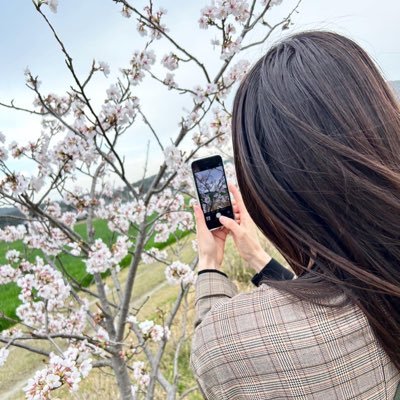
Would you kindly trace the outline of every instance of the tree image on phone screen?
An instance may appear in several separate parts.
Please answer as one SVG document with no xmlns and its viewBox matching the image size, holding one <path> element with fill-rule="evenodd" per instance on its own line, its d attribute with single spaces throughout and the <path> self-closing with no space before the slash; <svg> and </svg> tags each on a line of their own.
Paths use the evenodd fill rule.
<svg viewBox="0 0 400 400">
<path fill-rule="evenodd" d="M 208 229 L 215 229 L 222 226 L 218 218 L 223 215 L 228 217 L 233 218 L 233 212 L 226 180 L 222 159 L 220 156 L 212 156 L 206 158 L 197 160 L 192 163 L 192 169 L 199 201 L 204 214 Z"/>
<path fill-rule="evenodd" d="M 204 213 L 207 213 L 230 206 L 230 199 L 222 165 L 217 167 L 195 173 L 195 177 L 199 194 L 201 205 Z"/>
</svg>

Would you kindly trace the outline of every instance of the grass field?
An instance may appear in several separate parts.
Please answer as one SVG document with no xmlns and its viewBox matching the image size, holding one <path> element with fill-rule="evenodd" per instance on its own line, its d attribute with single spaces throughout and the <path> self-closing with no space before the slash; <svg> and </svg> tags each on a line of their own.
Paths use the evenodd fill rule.
<svg viewBox="0 0 400 400">
<path fill-rule="evenodd" d="M 0 285 L 0 312 L 11 318 L 16 318 L 15 310 L 21 302 L 18 298 L 20 290 L 15 283 L 11 283 L 4 285 Z M 67 272 L 70 275 L 83 286 L 86 287 L 92 283 L 93 276 L 86 272 L 86 266 L 80 258 L 71 256 L 67 254 L 60 255 L 61 262 Z M 19 250 L 25 257 L 28 261 L 33 261 L 35 257 L 43 254 L 38 250 L 30 250 L 26 254 L 26 249 L 21 240 L 13 243 L 0 242 L 0 265 L 6 264 L 5 254 L 8 250 L 13 249 Z M 115 233 L 109 230 L 107 225 L 107 221 L 103 220 L 95 220 L 94 225 L 96 237 L 102 239 L 105 243 L 110 244 L 114 242 Z M 189 232 L 176 231 L 175 234 L 170 236 L 167 242 L 159 243 L 154 243 L 154 236 L 152 236 L 144 248 L 148 249 L 154 247 L 162 249 L 168 246 L 189 233 Z M 84 238 L 86 239 L 86 223 L 82 222 L 75 225 L 75 231 Z M 6 329 L 12 325 L 12 322 L 0 318 L 0 331 Z M 130 264 L 131 256 L 127 256 L 121 263 L 122 269 Z M 131 234 L 135 234 L 133 228 Z"/>
</svg>

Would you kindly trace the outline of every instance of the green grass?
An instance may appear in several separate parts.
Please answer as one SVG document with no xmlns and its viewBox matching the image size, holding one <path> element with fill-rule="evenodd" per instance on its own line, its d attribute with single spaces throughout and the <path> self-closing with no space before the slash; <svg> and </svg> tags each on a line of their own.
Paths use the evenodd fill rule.
<svg viewBox="0 0 400 400">
<path fill-rule="evenodd" d="M 61 254 L 60 261 L 56 263 L 62 271 L 61 265 L 69 275 L 81 285 L 85 287 L 89 286 L 93 281 L 93 276 L 86 272 L 86 267 L 83 261 L 78 257 L 71 256 L 67 254 Z M 20 290 L 15 282 L 4 285 L 0 285 L 0 311 L 10 318 L 16 319 L 16 309 L 21 303 L 18 297 Z M 21 241 L 10 243 L 0 242 L 0 266 L 8 262 L 5 258 L 5 253 L 11 249 L 15 249 L 21 252 L 27 260 L 34 261 L 36 256 L 42 256 L 42 252 L 38 250 L 33 250 L 27 249 Z M 94 220 L 95 237 L 100 238 L 106 243 L 110 245 L 115 241 L 116 234 L 108 229 L 107 220 Z M 155 247 L 161 250 L 187 235 L 189 232 L 177 231 L 171 235 L 166 242 L 160 243 L 154 243 L 154 234 L 145 245 L 145 249 L 149 249 Z M 82 222 L 75 225 L 75 230 L 83 239 L 87 239 L 86 227 L 86 223 Z M 0 331 L 8 328 L 13 325 L 13 322 L 0 318 Z M 131 260 L 131 256 L 129 255 L 120 262 L 121 268 L 128 266 Z M 136 231 L 133 226 L 130 233 L 134 237 Z"/>
</svg>

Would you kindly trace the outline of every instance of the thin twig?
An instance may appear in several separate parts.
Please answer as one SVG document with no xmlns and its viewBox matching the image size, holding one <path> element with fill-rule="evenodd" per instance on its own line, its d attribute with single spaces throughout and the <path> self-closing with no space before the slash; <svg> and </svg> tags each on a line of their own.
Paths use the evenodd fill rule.
<svg viewBox="0 0 400 400">
<path fill-rule="evenodd" d="M 164 151 L 164 148 L 158 136 L 153 127 L 140 108 L 138 108 L 138 111 L 141 116 L 142 116 L 144 122 L 149 128 L 156 140 L 162 151 Z"/>
</svg>

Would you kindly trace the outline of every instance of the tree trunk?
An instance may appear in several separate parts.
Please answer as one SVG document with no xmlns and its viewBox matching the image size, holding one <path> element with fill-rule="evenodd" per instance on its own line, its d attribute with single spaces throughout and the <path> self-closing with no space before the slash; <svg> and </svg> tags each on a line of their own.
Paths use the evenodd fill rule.
<svg viewBox="0 0 400 400">
<path fill-rule="evenodd" d="M 117 356 L 112 356 L 112 365 L 116 378 L 121 398 L 121 400 L 132 400 L 131 383 L 128 372 L 125 362 L 121 358 Z"/>
<path fill-rule="evenodd" d="M 172 386 L 170 391 L 167 392 L 167 400 L 176 400 L 176 386 Z"/>
</svg>

